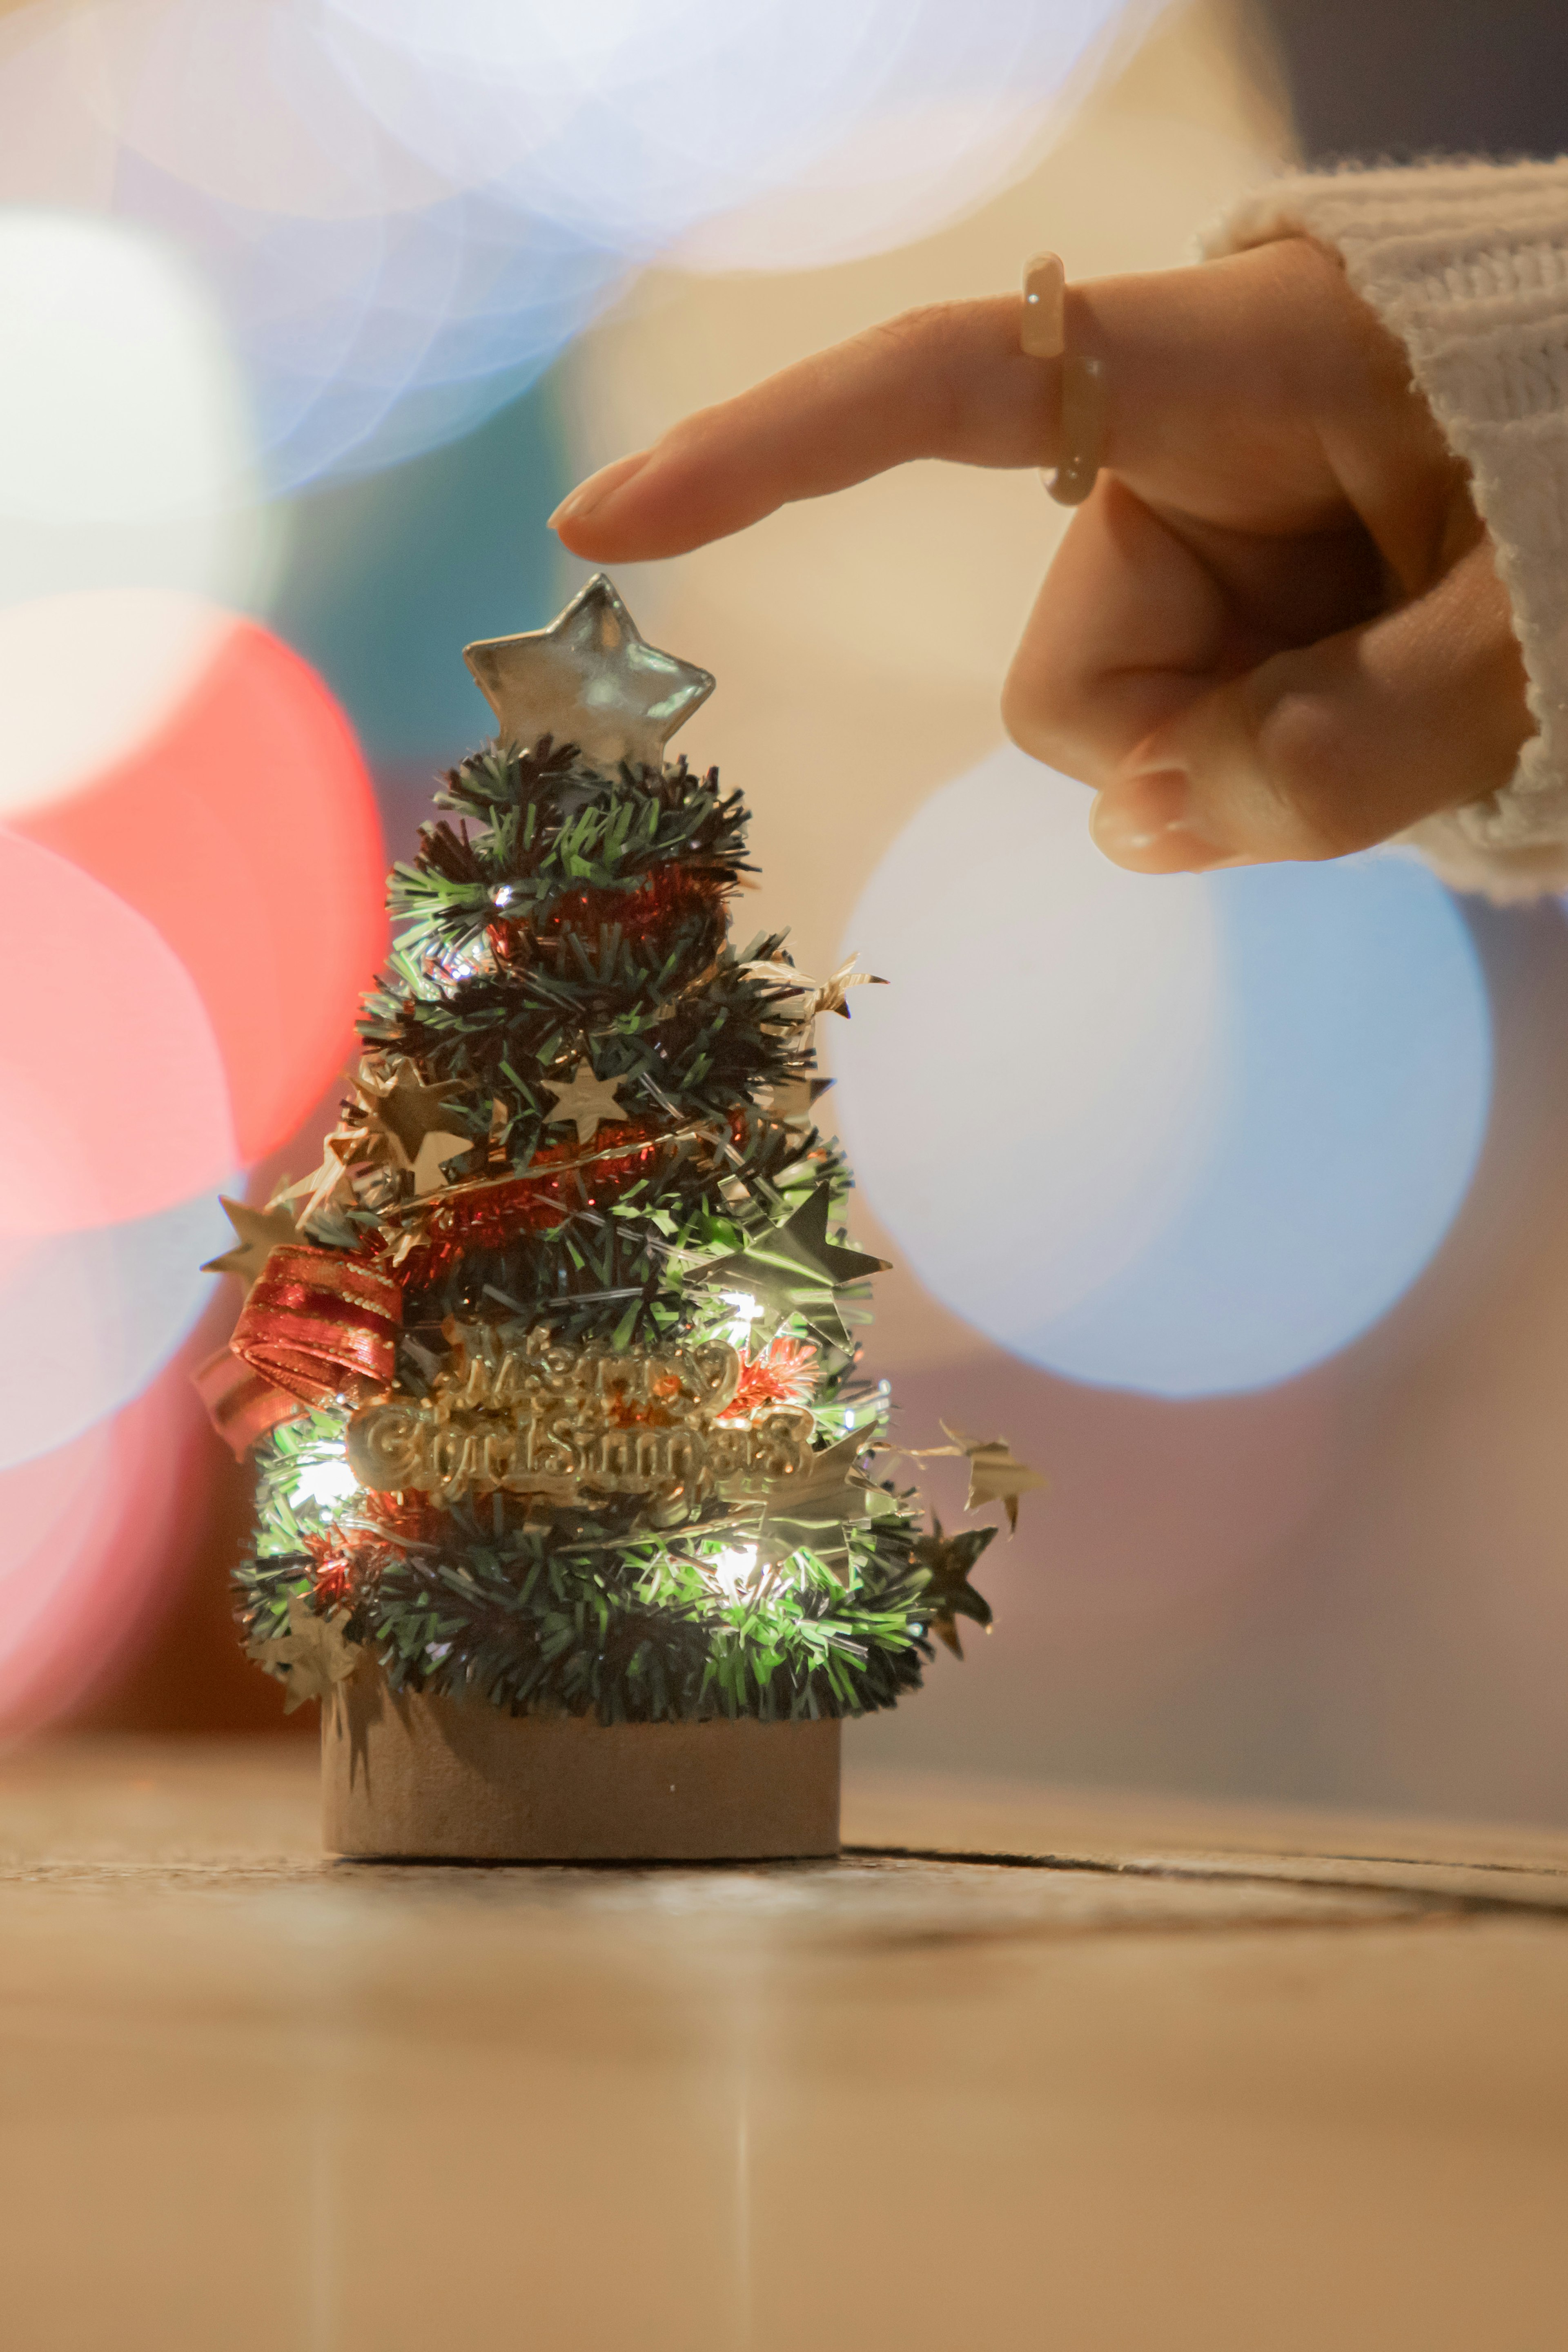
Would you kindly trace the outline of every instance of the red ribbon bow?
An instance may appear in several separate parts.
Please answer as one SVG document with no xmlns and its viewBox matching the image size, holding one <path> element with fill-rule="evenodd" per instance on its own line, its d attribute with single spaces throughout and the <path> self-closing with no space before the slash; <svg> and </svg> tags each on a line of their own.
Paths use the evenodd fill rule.
<svg viewBox="0 0 1568 2352">
<path fill-rule="evenodd" d="M 246 1302 L 231 1342 L 232 1351 L 257 1374 L 308 1406 L 360 1405 L 382 1396 L 392 1385 L 402 1303 L 401 1286 L 347 1253 L 285 1243 L 274 1248 Z"/>
</svg>

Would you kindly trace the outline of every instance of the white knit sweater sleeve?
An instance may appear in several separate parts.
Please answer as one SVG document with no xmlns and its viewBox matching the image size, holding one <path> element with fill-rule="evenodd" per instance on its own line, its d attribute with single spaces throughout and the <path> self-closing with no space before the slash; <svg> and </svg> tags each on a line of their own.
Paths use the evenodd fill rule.
<svg viewBox="0 0 1568 2352">
<path fill-rule="evenodd" d="M 1283 177 L 1237 205 L 1203 242 L 1210 258 L 1291 235 L 1306 235 L 1341 255 L 1350 284 L 1406 350 L 1414 377 L 1453 448 L 1470 467 L 1476 505 L 1495 543 L 1500 574 L 1511 597 L 1537 728 L 1505 789 L 1423 822 L 1405 835 L 1453 886 L 1506 900 L 1568 887 L 1568 160 L 1508 166 L 1468 162 Z"/>
</svg>

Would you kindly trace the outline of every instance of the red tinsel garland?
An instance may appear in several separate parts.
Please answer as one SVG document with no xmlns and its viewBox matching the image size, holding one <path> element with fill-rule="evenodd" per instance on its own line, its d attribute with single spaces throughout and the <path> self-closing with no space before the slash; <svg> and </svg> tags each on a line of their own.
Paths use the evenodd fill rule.
<svg viewBox="0 0 1568 2352">
<path fill-rule="evenodd" d="M 499 1251 L 522 1233 L 539 1234 L 555 1231 L 582 1208 L 599 1208 L 618 1197 L 632 1181 L 650 1173 L 666 1142 L 647 1122 L 601 1127 L 595 1139 L 597 1156 L 585 1160 L 581 1146 L 570 1140 L 539 1149 L 528 1174 L 436 1199 L 426 1214 L 423 1239 L 397 1264 L 396 1272 L 405 1289 L 421 1289 L 438 1278 L 467 1253 L 477 1248 Z"/>
<path fill-rule="evenodd" d="M 581 1209 L 600 1209 L 612 1202 L 633 1182 L 650 1174 L 674 1145 L 669 1131 L 643 1121 L 601 1126 L 588 1154 L 572 1139 L 540 1148 L 526 1174 L 437 1196 L 426 1213 L 423 1238 L 392 1269 L 406 1290 L 426 1287 L 473 1249 L 502 1250 L 521 1233 L 539 1234 L 557 1231 Z M 738 1106 L 725 1121 L 733 1145 L 744 1144 L 752 1113 Z M 378 1241 L 370 1254 L 382 1258 L 392 1244 Z"/>
<path fill-rule="evenodd" d="M 656 871 L 632 890 L 586 887 L 559 894 L 541 916 L 513 920 L 499 919 L 488 926 L 487 940 L 497 961 L 505 965 L 526 964 L 537 954 L 553 955 L 570 935 L 591 950 L 605 929 L 617 929 L 624 937 L 658 943 L 662 934 L 695 914 L 717 914 L 719 900 L 734 879 L 728 872 L 710 873 L 675 866 Z"/>
</svg>

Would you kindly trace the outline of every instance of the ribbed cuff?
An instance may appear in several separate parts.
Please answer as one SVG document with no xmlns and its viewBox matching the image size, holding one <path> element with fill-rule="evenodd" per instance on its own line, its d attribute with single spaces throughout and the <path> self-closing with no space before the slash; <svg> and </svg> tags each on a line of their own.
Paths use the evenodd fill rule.
<svg viewBox="0 0 1568 2352">
<path fill-rule="evenodd" d="M 1357 167 L 1282 178 L 1240 202 L 1202 241 L 1206 258 L 1302 234 L 1339 253 L 1351 285 L 1407 351 L 1412 373 L 1453 449 L 1470 466 L 1476 506 L 1492 538 L 1524 658 L 1536 734 L 1524 747 L 1510 784 L 1484 799 L 1425 820 L 1404 835 L 1452 886 L 1508 901 L 1568 887 L 1568 159 L 1548 163 L 1442 163 L 1406 169 Z"/>
</svg>

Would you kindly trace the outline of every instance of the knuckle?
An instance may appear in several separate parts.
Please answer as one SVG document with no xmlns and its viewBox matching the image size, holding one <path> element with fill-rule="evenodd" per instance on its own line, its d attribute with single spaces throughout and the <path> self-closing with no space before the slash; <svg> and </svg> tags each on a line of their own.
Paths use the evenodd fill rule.
<svg viewBox="0 0 1568 2352">
<path fill-rule="evenodd" d="M 940 301 L 913 307 L 880 322 L 866 331 L 868 339 L 904 350 L 912 346 L 925 353 L 936 353 L 958 341 L 964 306 L 955 301 Z"/>
<path fill-rule="evenodd" d="M 967 400 L 965 320 L 969 306 L 953 300 L 917 306 L 890 318 L 865 331 L 862 341 L 885 362 L 890 360 L 912 414 L 921 419 L 923 437 L 939 447 L 957 435 L 962 426 Z"/>
<path fill-rule="evenodd" d="M 1015 665 L 1005 681 L 1000 698 L 1000 714 L 1004 729 L 1011 740 L 1032 758 L 1067 776 L 1084 782 L 1094 782 L 1094 761 L 1086 743 L 1081 719 L 1075 712 L 1064 683 L 1031 665 Z"/>
<path fill-rule="evenodd" d="M 1332 858 L 1370 846 L 1382 836 L 1382 829 L 1366 801 L 1341 717 L 1321 695 L 1288 692 L 1273 705 L 1260 727 L 1257 746 L 1259 769 L 1265 787 L 1279 814 L 1286 819 L 1294 846 L 1289 854 L 1304 858 Z"/>
</svg>

